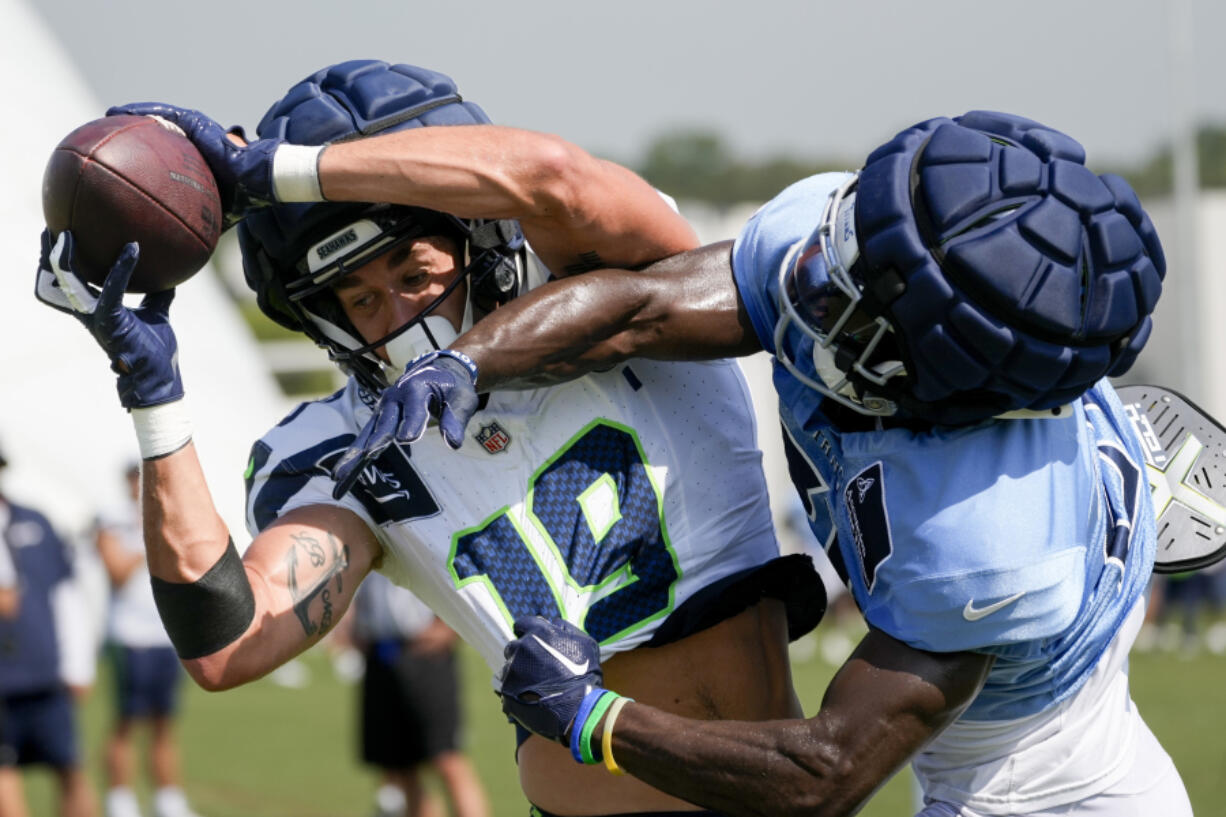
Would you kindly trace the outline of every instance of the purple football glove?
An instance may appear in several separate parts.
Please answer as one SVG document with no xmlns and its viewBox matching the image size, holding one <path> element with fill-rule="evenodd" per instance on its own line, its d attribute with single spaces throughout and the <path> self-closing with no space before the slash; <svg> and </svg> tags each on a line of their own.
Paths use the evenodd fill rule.
<svg viewBox="0 0 1226 817">
<path fill-rule="evenodd" d="M 584 699 L 592 692 L 601 688 L 603 680 L 599 646 L 593 638 L 577 627 L 561 619 L 546 620 L 538 615 L 518 618 L 514 623 L 514 633 L 518 638 L 508 643 L 504 650 L 506 661 L 500 675 L 500 695 L 504 713 L 535 734 L 566 744 L 570 742 L 571 730 Z"/>
<path fill-rule="evenodd" d="M 110 108 L 106 115 L 155 115 L 178 126 L 200 151 L 214 176 L 218 187 L 223 209 L 224 228 L 229 228 L 243 218 L 249 210 L 275 203 L 273 183 L 273 156 L 283 139 L 259 139 L 241 146 L 230 140 L 228 134 L 233 133 L 248 141 L 241 128 L 226 129 L 203 113 L 167 104 L 149 102 L 129 104 Z"/>
<path fill-rule="evenodd" d="M 117 385 L 121 403 L 126 409 L 145 408 L 180 400 L 184 393 L 177 361 L 177 341 L 168 321 L 168 310 L 174 296 L 173 289 L 146 295 L 137 309 L 124 307 L 123 296 L 140 254 L 137 243 L 127 243 L 112 267 L 100 291 L 87 283 L 72 270 L 73 238 L 69 231 L 63 231 L 53 245 L 49 231 L 44 230 L 35 294 L 40 301 L 60 311 L 73 315 L 87 328 L 111 360 L 112 370 L 119 376 Z"/>
<path fill-rule="evenodd" d="M 383 392 L 372 416 L 339 460 L 333 471 L 334 485 L 333 496 L 338 499 L 348 492 L 363 470 L 377 459 L 393 442 L 414 443 L 422 437 L 431 417 L 437 418 L 443 439 L 454 450 L 462 445 L 466 426 L 480 404 L 476 389 L 477 367 L 466 355 L 450 350 L 428 352 L 410 362 L 395 383 Z"/>
</svg>

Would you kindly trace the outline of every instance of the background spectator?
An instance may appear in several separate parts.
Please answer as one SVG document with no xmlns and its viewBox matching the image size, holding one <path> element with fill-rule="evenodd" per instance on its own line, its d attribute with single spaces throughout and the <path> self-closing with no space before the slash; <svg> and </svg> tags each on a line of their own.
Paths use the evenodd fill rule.
<svg viewBox="0 0 1226 817">
<path fill-rule="evenodd" d="M 54 768 L 59 788 L 59 813 L 65 817 L 93 817 L 97 806 L 81 766 L 76 730 L 75 698 L 83 695 L 93 679 L 93 661 L 88 637 L 79 636 L 89 632 L 84 603 L 73 579 L 71 553 L 45 517 L 36 510 L 16 504 L 0 490 L 0 530 L 15 570 L 20 601 L 12 618 L 0 618 L 0 710 L 4 711 L 0 739 L 0 805 L 4 815 L 26 813 L 18 767 L 40 763 Z M 0 470 L 8 464 L 0 453 Z"/>
<path fill-rule="evenodd" d="M 353 605 L 353 640 L 365 657 L 365 672 L 361 687 L 361 759 L 382 771 L 382 782 L 376 793 L 376 814 L 381 817 L 435 817 L 443 813 L 438 802 L 423 785 L 421 771 L 428 767 L 437 774 L 455 817 L 488 817 L 489 808 L 483 787 L 467 757 L 459 751 L 460 714 L 455 633 L 410 592 L 395 585 L 381 574 L 373 573 L 364 580 Z"/>
<path fill-rule="evenodd" d="M 140 817 L 140 807 L 132 785 L 136 767 L 134 732 L 139 728 L 149 728 L 149 774 L 154 787 L 153 810 L 155 817 L 194 817 L 181 787 L 179 750 L 173 728 L 182 668 L 157 612 L 146 561 L 139 504 L 140 470 L 136 462 L 126 468 L 127 502 L 99 517 L 94 541 L 110 582 L 111 592 L 106 633 L 108 657 L 112 664 L 116 686 L 115 719 L 105 745 L 105 763 L 108 786 L 105 802 L 106 817 Z"/>
</svg>

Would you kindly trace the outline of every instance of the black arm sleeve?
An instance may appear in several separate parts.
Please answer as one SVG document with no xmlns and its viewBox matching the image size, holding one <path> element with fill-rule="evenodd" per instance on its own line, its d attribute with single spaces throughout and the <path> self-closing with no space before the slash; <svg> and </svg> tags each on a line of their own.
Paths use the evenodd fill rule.
<svg viewBox="0 0 1226 817">
<path fill-rule="evenodd" d="M 187 583 L 175 583 L 152 577 L 153 593 L 161 619 L 179 657 L 184 660 L 198 658 L 214 653 L 237 640 L 247 629 L 254 618 L 255 607 L 254 596 L 239 554 L 231 538 L 224 554 L 198 581 Z"/>
</svg>

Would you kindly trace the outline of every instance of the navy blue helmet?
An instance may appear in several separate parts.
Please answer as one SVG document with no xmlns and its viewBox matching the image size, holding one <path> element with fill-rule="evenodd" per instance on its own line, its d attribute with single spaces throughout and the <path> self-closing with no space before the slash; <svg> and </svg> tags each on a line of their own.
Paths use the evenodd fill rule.
<svg viewBox="0 0 1226 817">
<path fill-rule="evenodd" d="M 781 274 L 785 318 L 814 338 L 821 383 L 805 381 L 844 404 L 868 414 L 903 414 L 942 424 L 965 424 L 1019 409 L 1046 410 L 1073 401 L 1104 376 L 1120 376 L 1132 365 L 1148 338 L 1165 271 L 1164 255 L 1155 229 L 1129 185 L 1117 175 L 1096 175 L 1085 167 L 1085 150 L 1068 136 L 1027 118 L 978 110 L 959 117 L 930 119 L 907 129 L 871 153 L 859 174 L 831 198 L 821 224 Z"/>
<path fill-rule="evenodd" d="M 464 280 L 468 281 L 470 302 L 486 310 L 515 296 L 519 281 L 519 256 L 524 240 L 516 221 L 462 219 L 434 210 L 386 204 L 321 202 L 277 205 L 251 212 L 239 225 L 238 236 L 247 283 L 256 293 L 261 310 L 279 324 L 308 334 L 345 372 L 354 374 L 365 387 L 377 393 L 388 384 L 383 365 L 373 351 L 416 327 L 435 346 L 444 346 L 449 338 L 439 338 L 439 323 L 429 321 L 430 313 Z M 446 75 L 414 66 L 359 59 L 323 68 L 295 85 L 267 111 L 256 129 L 260 138 L 279 137 L 295 145 L 323 145 L 407 128 L 483 124 L 491 121 L 478 106 L 461 98 L 453 81 Z M 462 249 L 464 272 L 413 320 L 374 342 L 365 341 L 346 317 L 331 289 L 347 273 L 413 238 L 437 235 L 452 237 Z"/>
</svg>

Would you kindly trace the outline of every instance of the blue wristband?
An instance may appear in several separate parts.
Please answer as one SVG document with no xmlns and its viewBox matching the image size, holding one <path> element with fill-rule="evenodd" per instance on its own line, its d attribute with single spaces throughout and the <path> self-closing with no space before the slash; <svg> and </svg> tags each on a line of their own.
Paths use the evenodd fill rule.
<svg viewBox="0 0 1226 817">
<path fill-rule="evenodd" d="M 581 764 L 585 763 L 581 746 L 581 734 L 586 721 L 601 698 L 614 693 L 602 688 L 595 688 L 586 695 L 581 703 L 574 720 L 570 740 L 570 749 L 572 756 L 576 762 Z"/>
</svg>

